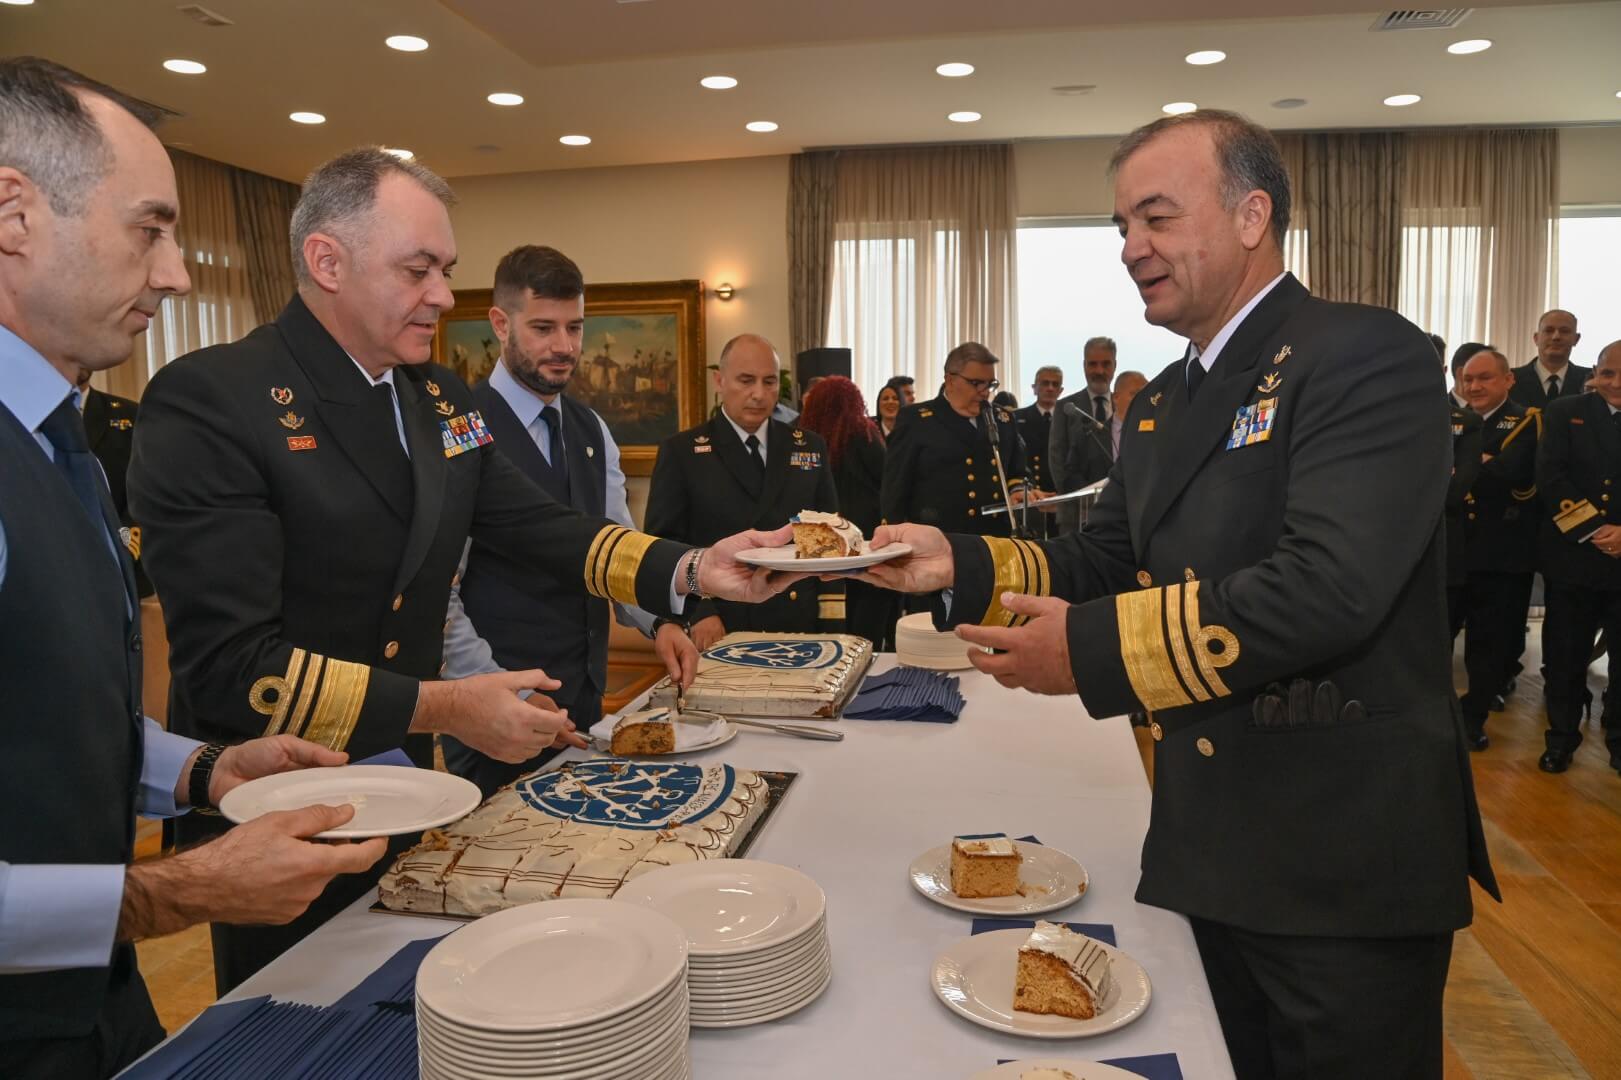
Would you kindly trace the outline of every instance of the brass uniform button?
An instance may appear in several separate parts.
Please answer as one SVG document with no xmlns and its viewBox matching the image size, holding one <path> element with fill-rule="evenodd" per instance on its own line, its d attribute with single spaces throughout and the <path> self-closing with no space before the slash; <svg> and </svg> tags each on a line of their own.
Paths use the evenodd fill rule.
<svg viewBox="0 0 1621 1080">
<path fill-rule="evenodd" d="M 970 490 L 967 494 L 968 498 L 972 499 L 976 497 L 976 491 Z"/>
<path fill-rule="evenodd" d="M 1185 583 L 1191 583 L 1197 580 L 1195 572 L 1190 566 L 1184 570 Z"/>
<path fill-rule="evenodd" d="M 797 590 L 789 592 L 789 600 L 797 600 Z"/>
<path fill-rule="evenodd" d="M 1138 570 L 1136 577 L 1136 581 L 1140 587 L 1146 588 L 1152 585 L 1152 578 L 1148 571 L 1144 570 Z"/>
<path fill-rule="evenodd" d="M 969 466 L 974 466 L 974 457 L 969 457 L 965 459 L 965 463 Z"/>
<path fill-rule="evenodd" d="M 393 611 L 398 611 L 401 609 L 403 602 L 403 594 L 397 594 L 394 598 L 391 605 Z"/>
<path fill-rule="evenodd" d="M 970 482 L 975 482 L 975 474 L 969 473 L 966 478 Z"/>
<path fill-rule="evenodd" d="M 1612 479 L 1606 478 L 1603 482 L 1604 486 L 1612 486 Z"/>
<path fill-rule="evenodd" d="M 1476 514 L 1472 512 L 1468 514 L 1468 520 L 1476 520 Z"/>
<path fill-rule="evenodd" d="M 385 659 L 393 659 L 398 653 L 400 647 L 398 641 L 390 641 L 385 645 L 384 652 Z"/>
<path fill-rule="evenodd" d="M 975 508 L 969 508 L 967 512 L 968 516 L 972 517 L 977 515 L 977 511 Z"/>
<path fill-rule="evenodd" d="M 1207 758 L 1213 756 L 1214 752 L 1214 748 L 1212 743 L 1208 738 L 1202 737 L 1197 740 L 1196 745 L 1200 753 Z"/>
<path fill-rule="evenodd" d="M 1162 740 L 1164 736 L 1163 727 L 1156 721 L 1151 723 L 1150 728 L 1152 738 L 1157 742 Z"/>
<path fill-rule="evenodd" d="M 1610 501 L 1610 495 L 1607 493 L 1601 495 L 1601 501 L 1606 502 Z"/>
</svg>

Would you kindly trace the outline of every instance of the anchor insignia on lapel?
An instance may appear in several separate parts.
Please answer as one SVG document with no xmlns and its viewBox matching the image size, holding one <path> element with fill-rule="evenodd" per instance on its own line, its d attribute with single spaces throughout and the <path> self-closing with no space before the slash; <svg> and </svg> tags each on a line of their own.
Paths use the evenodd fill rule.
<svg viewBox="0 0 1621 1080">
<path fill-rule="evenodd" d="M 1151 406 L 1157 407 L 1159 404 L 1163 396 L 1163 392 L 1157 392 L 1149 398 Z"/>
<path fill-rule="evenodd" d="M 438 397 L 441 393 L 440 388 L 436 382 L 430 379 L 425 382 L 425 388 L 430 396 Z"/>
<path fill-rule="evenodd" d="M 303 426 L 305 422 L 303 418 L 296 415 L 293 411 L 289 410 L 286 414 L 278 418 L 279 423 L 286 428 L 290 430 L 297 430 Z"/>
<path fill-rule="evenodd" d="M 1257 390 L 1262 393 L 1272 393 L 1281 383 L 1281 377 L 1275 372 L 1269 372 L 1261 381 L 1257 386 Z"/>
<path fill-rule="evenodd" d="M 1292 353 L 1292 347 L 1285 344 L 1274 357 L 1272 361 L 1273 365 L 1281 365 Z"/>
<path fill-rule="evenodd" d="M 440 415 L 448 417 L 455 411 L 455 407 L 452 403 L 442 400 L 435 403 L 435 409 Z"/>
</svg>

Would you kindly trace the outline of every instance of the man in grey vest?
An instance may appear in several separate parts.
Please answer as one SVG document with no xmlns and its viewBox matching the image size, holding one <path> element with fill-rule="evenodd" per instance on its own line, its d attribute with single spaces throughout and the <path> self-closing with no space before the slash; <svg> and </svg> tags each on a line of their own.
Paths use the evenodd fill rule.
<svg viewBox="0 0 1621 1080">
<path fill-rule="evenodd" d="M 553 248 L 526 244 L 506 254 L 496 268 L 490 321 L 503 352 L 490 377 L 473 388 L 473 395 L 497 444 L 520 470 L 558 502 L 632 529 L 618 447 L 598 413 L 564 393 L 580 360 L 585 316 L 583 275 L 570 258 Z M 565 710 L 580 731 L 599 720 L 606 677 L 609 601 L 581 594 L 511 564 L 488 546 L 473 541 L 452 591 L 446 633 L 445 679 L 503 670 L 541 669 L 561 687 L 532 701 Z M 476 782 L 487 795 L 539 765 L 562 749 L 556 745 L 521 763 L 501 762 L 449 736 L 440 737 L 449 770 Z M 639 608 L 614 604 L 622 621 L 654 636 L 655 650 L 673 678 L 685 687 L 696 672 L 698 652 L 677 620 L 658 619 Z"/>
<path fill-rule="evenodd" d="M 246 779 L 308 766 L 343 764 L 347 755 L 284 734 L 224 747 L 170 735 L 142 715 L 140 636 L 135 581 L 105 476 L 93 457 L 78 410 L 75 382 L 81 367 L 99 371 L 122 364 L 165 298 L 189 292 L 190 282 L 175 238 L 178 204 L 173 168 L 150 127 L 156 111 L 54 63 L 27 58 L 0 61 L 0 455 L 0 705 L 0 737 L 6 749 L 0 776 L 0 814 L 14 824 L 0 840 L 0 1077 L 57 1079 L 112 1076 L 164 1036 L 136 965 L 133 942 L 206 921 L 282 924 L 299 915 L 335 874 L 364 870 L 384 853 L 383 840 L 334 847 L 304 839 L 350 820 L 354 808 L 319 806 L 265 816 L 180 854 L 132 865 L 136 814 L 171 816 L 208 806 Z"/>
</svg>

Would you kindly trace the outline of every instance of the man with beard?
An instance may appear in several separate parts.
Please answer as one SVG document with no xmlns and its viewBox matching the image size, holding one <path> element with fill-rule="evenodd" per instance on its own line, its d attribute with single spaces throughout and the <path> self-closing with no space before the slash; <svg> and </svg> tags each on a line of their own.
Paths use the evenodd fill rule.
<svg viewBox="0 0 1621 1080">
<path fill-rule="evenodd" d="M 500 359 L 489 378 L 473 386 L 472 395 L 497 443 L 517 467 L 559 503 L 632 529 L 618 447 L 601 416 L 564 393 L 580 359 L 585 314 L 583 276 L 574 262 L 554 248 L 526 244 L 504 255 L 495 272 L 490 322 L 501 347 Z M 531 573 L 488 544 L 473 540 L 451 592 L 443 677 L 449 679 L 505 670 L 541 669 L 563 685 L 549 697 L 536 694 L 529 700 L 563 712 L 583 731 L 599 720 L 606 677 L 609 603 Z M 441 741 L 448 769 L 478 784 L 486 796 L 555 755 L 561 747 L 549 748 L 521 763 L 500 761 L 446 734 Z M 695 673 L 698 654 L 677 620 L 656 619 L 640 609 L 615 604 L 620 620 L 654 635 L 655 650 L 674 680 L 686 687 Z"/>
</svg>

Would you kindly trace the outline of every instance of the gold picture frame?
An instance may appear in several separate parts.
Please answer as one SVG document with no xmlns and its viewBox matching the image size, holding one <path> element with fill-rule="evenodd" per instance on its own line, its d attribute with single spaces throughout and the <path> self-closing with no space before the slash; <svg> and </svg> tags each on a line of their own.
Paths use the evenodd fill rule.
<svg viewBox="0 0 1621 1080">
<path fill-rule="evenodd" d="M 622 469 L 627 475 L 650 476 L 660 441 L 705 419 L 708 407 L 705 376 L 707 361 L 702 281 L 678 281 L 587 284 L 585 298 L 586 321 L 581 360 L 567 393 L 601 414 L 620 449 Z M 441 319 L 434 338 L 434 361 L 451 368 L 470 385 L 489 374 L 501 353 L 488 319 L 493 289 L 457 290 L 455 307 Z"/>
</svg>

